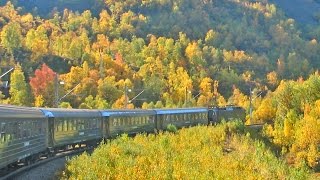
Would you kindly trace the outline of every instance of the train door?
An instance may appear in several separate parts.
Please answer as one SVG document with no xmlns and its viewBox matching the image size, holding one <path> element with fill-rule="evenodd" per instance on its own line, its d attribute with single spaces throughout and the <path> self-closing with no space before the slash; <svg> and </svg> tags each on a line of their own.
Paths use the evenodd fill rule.
<svg viewBox="0 0 320 180">
<path fill-rule="evenodd" d="M 159 130 L 163 130 L 163 123 L 164 115 L 158 114 L 156 116 L 156 128 L 159 132 Z"/>
<path fill-rule="evenodd" d="M 48 117 L 48 145 L 49 149 L 53 147 L 54 147 L 55 142 L 54 141 L 55 126 L 54 121 L 54 117 Z"/>
<path fill-rule="evenodd" d="M 211 117 L 211 123 L 217 123 L 218 122 L 218 118 L 219 114 L 218 115 L 219 111 L 215 108 L 213 110 L 212 108 L 211 115 L 212 119 Z"/>
<path fill-rule="evenodd" d="M 111 134 L 110 136 L 110 116 L 104 116 L 103 119 L 103 124 L 102 128 L 103 126 L 103 132 L 104 130 L 103 135 L 105 139 L 106 139 L 110 138 Z"/>
</svg>

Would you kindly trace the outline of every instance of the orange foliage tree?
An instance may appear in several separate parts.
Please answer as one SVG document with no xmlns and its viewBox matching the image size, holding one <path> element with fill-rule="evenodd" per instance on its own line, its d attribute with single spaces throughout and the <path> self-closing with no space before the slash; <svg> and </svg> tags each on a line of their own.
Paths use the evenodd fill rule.
<svg viewBox="0 0 320 180">
<path fill-rule="evenodd" d="M 35 72 L 35 76 L 30 78 L 30 85 L 33 93 L 35 97 L 42 96 L 44 101 L 44 106 L 52 106 L 54 101 L 54 97 L 51 95 L 54 94 L 54 81 L 56 73 L 49 67 L 45 64 L 43 64 L 41 68 L 42 69 L 37 69 Z"/>
</svg>

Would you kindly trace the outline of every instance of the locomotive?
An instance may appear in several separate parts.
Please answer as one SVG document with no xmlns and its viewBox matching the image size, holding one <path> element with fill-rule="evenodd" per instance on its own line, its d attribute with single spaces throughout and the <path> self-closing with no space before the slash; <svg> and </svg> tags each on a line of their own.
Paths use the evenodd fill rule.
<svg viewBox="0 0 320 180">
<path fill-rule="evenodd" d="M 6 105 L 0 105 L 0 169 L 22 162 L 26 164 L 32 163 L 42 156 L 47 156 L 61 149 L 65 149 L 71 146 L 80 145 L 95 145 L 104 139 L 110 139 L 124 133 L 131 135 L 139 133 L 151 133 L 166 129 L 170 123 L 178 128 L 200 125 L 206 125 L 219 122 L 222 120 L 230 121 L 236 119 L 245 120 L 245 111 L 240 107 L 233 106 L 221 107 L 195 108 L 161 109 L 144 110 L 140 109 L 128 110 L 98 110 L 76 109 L 42 108 L 21 107 Z"/>
</svg>

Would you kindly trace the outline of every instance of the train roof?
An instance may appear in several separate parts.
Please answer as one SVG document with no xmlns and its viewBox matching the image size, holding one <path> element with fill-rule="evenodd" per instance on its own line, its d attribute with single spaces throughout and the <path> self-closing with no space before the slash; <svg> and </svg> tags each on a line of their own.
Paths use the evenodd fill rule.
<svg viewBox="0 0 320 180">
<path fill-rule="evenodd" d="M 125 116 L 139 116 L 144 114 L 145 115 L 154 115 L 156 114 L 154 110 L 137 109 L 129 109 L 125 110 L 121 109 L 122 110 L 115 110 L 108 109 L 104 110 L 100 110 L 100 111 L 102 115 L 102 116 L 106 117 L 107 116 L 120 116 L 118 115 Z"/>
<path fill-rule="evenodd" d="M 174 109 L 155 109 L 156 113 L 159 114 L 173 114 L 188 113 L 195 113 L 206 112 L 209 110 L 206 108 L 178 108 Z"/>
<path fill-rule="evenodd" d="M 45 118 L 45 117 L 42 112 L 38 109 L 37 108 L 25 107 L 20 106 L 6 105 L 0 104 L 0 118 Z"/>
<path fill-rule="evenodd" d="M 239 106 L 235 106 L 229 105 L 228 106 L 220 107 L 215 107 L 217 106 L 211 107 L 209 107 L 209 109 L 218 110 L 232 111 L 233 110 L 245 110 L 241 107 Z"/>
<path fill-rule="evenodd" d="M 101 117 L 99 110 L 83 109 L 72 109 L 54 108 L 40 108 L 40 109 L 44 114 L 47 117 Z"/>
</svg>

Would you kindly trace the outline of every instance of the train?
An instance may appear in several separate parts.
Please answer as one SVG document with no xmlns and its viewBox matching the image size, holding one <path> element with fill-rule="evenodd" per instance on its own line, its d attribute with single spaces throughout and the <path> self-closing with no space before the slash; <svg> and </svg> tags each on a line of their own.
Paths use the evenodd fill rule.
<svg viewBox="0 0 320 180">
<path fill-rule="evenodd" d="M 30 164 L 44 156 L 49 156 L 60 150 L 83 145 L 87 146 L 96 145 L 103 140 L 114 138 L 121 134 L 125 133 L 129 135 L 133 135 L 139 133 L 152 133 L 166 130 L 169 124 L 173 125 L 179 128 L 217 123 L 223 120 L 228 121 L 239 119 L 244 121 L 245 117 L 245 109 L 236 106 L 216 107 L 190 108 L 164 109 L 156 109 L 144 110 L 140 109 L 124 110 L 109 110 L 69 109 L 20 107 L 8 105 L 0 105 L 0 169 L 3 169 L 14 166 L 18 163 Z"/>
</svg>

